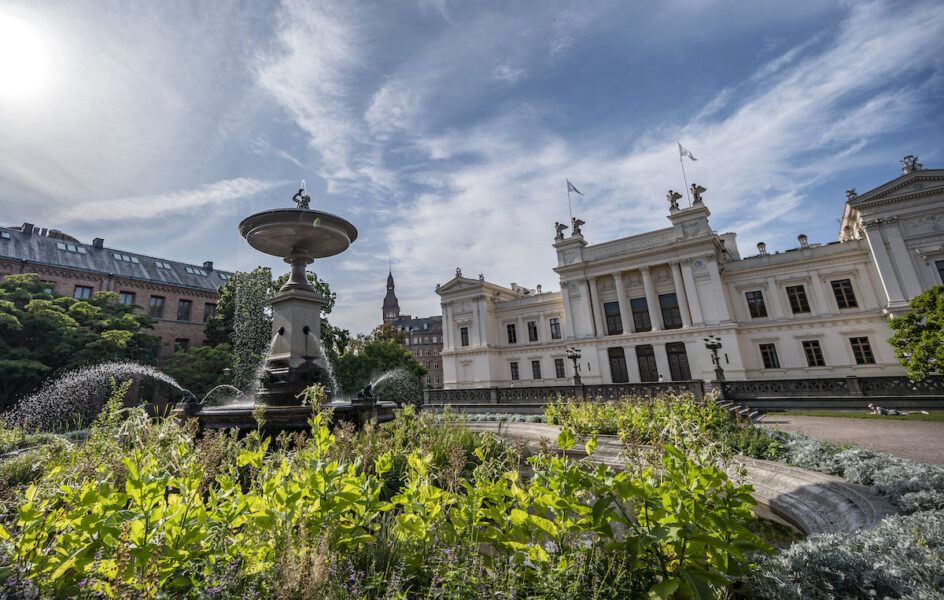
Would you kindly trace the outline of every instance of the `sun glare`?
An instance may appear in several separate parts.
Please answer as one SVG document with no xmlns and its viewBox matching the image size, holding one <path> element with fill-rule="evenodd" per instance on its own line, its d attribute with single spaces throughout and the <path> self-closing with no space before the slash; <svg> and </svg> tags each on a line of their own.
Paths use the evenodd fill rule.
<svg viewBox="0 0 944 600">
<path fill-rule="evenodd" d="M 28 22 L 13 16 L 0 14 L 0 98 L 13 100 L 30 98 L 41 90 L 47 81 L 49 68 L 46 44 L 41 34 Z"/>
</svg>

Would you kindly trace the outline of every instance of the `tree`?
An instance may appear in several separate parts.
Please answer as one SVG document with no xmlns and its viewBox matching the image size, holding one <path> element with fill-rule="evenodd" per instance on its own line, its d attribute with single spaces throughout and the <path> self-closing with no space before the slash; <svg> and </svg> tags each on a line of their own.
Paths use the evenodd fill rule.
<svg viewBox="0 0 944 600">
<path fill-rule="evenodd" d="M 342 392 L 348 395 L 352 395 L 376 378 L 388 371 L 403 368 L 417 378 L 425 377 L 427 370 L 418 363 L 410 352 L 402 347 L 394 340 L 378 340 L 367 343 L 361 350 L 356 352 L 350 351 L 340 356 L 334 361 L 335 375 Z"/>
<path fill-rule="evenodd" d="M 205 346 L 192 348 L 188 351 L 181 349 L 176 351 L 163 367 L 163 371 L 175 379 L 182 387 L 191 391 L 200 399 L 217 386 L 230 383 L 229 378 L 224 375 L 223 370 L 232 368 L 234 358 L 231 346 L 227 344 L 220 344 L 215 346 Z"/>
<path fill-rule="evenodd" d="M 393 341 L 400 345 L 404 345 L 406 340 L 406 332 L 400 329 L 395 329 L 389 321 L 377 326 L 368 335 L 358 334 L 355 339 L 349 341 L 349 349 L 354 352 L 360 352 L 369 344 L 381 341 Z"/>
<path fill-rule="evenodd" d="M 937 286 L 915 297 L 910 303 L 912 313 L 890 320 L 889 325 L 894 332 L 889 342 L 895 350 L 896 356 L 910 378 L 920 380 L 933 373 L 940 373 L 944 364 L 944 286 Z"/>
<path fill-rule="evenodd" d="M 156 321 L 147 314 L 134 314 L 136 306 L 121 304 L 116 292 L 99 292 L 89 299 L 78 299 L 45 292 L 45 285 L 37 274 L 14 274 L 0 282 L 0 374 L 0 409 L 7 409 L 16 398 L 33 390 L 46 378 L 56 376 L 85 364 L 125 359 L 154 365 L 160 345 L 160 338 L 141 330 L 151 328 Z"/>
</svg>

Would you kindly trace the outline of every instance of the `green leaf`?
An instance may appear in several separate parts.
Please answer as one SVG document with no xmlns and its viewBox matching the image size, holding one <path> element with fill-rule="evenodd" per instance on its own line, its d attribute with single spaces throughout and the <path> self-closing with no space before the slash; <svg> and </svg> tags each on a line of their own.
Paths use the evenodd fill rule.
<svg viewBox="0 0 944 600">
<path fill-rule="evenodd" d="M 375 464 L 375 471 L 378 475 L 382 475 L 390 471 L 393 466 L 393 462 L 391 454 L 388 451 L 376 459 Z"/>
<path fill-rule="evenodd" d="M 586 442 L 585 446 L 586 454 L 591 455 L 596 451 L 598 444 L 596 435 L 594 435 Z"/>
<path fill-rule="evenodd" d="M 523 524 L 527 521 L 528 517 L 528 512 L 518 509 L 512 509 L 510 515 L 510 519 L 513 525 L 519 526 Z"/>
<path fill-rule="evenodd" d="M 680 581 L 678 578 L 671 578 L 655 585 L 651 587 L 648 593 L 648 598 L 654 600 L 658 599 L 665 600 L 669 599 L 676 591 L 679 587 Z"/>
<path fill-rule="evenodd" d="M 561 431 L 556 440 L 556 443 L 561 449 L 566 450 L 570 449 L 574 447 L 576 441 L 573 432 L 569 429 L 566 428 Z"/>
</svg>

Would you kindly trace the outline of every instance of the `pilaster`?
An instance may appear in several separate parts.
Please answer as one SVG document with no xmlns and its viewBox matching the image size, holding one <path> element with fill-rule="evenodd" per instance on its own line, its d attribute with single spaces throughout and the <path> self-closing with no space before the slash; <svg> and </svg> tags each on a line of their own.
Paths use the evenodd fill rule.
<svg viewBox="0 0 944 600">
<path fill-rule="evenodd" d="M 692 320 L 690 314 L 688 299 L 682 278 L 680 266 L 678 262 L 672 262 L 670 265 L 673 277 L 674 284 L 681 317 L 684 329 L 692 327 Z"/>
<path fill-rule="evenodd" d="M 623 333 L 634 333 L 633 325 L 632 321 L 621 272 L 617 271 L 612 274 L 616 287 L 621 319 Z"/>
<path fill-rule="evenodd" d="M 651 279 L 650 269 L 647 265 L 640 268 L 647 300 L 648 310 L 653 331 L 660 331 L 664 329 L 661 312 L 661 306 L 658 301 Z"/>
</svg>

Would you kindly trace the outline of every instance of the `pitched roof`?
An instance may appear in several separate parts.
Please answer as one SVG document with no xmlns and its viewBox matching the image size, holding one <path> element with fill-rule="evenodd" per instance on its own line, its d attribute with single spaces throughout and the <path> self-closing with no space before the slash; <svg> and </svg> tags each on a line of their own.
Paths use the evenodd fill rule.
<svg viewBox="0 0 944 600">
<path fill-rule="evenodd" d="M 39 264 L 104 274 L 214 292 L 232 276 L 231 272 L 163 259 L 141 254 L 69 241 L 68 236 L 54 237 L 37 232 L 30 234 L 15 228 L 0 227 L 0 257 Z"/>
</svg>

